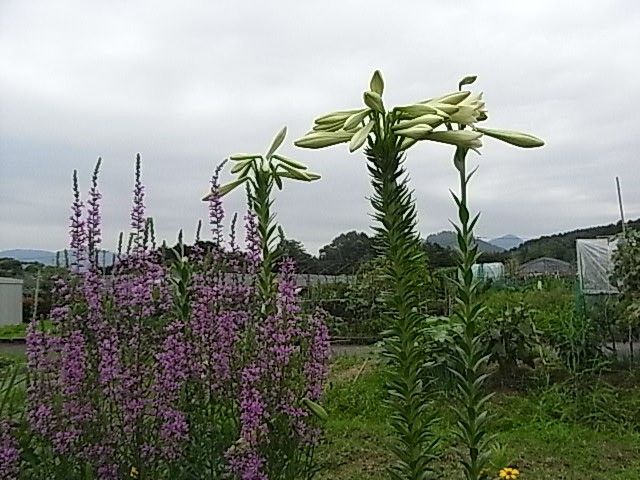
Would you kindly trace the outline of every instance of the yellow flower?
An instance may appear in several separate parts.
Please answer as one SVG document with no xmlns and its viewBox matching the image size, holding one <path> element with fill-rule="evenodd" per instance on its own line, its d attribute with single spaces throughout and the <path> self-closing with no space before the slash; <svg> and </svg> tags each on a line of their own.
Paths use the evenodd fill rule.
<svg viewBox="0 0 640 480">
<path fill-rule="evenodd" d="M 518 477 L 520 473 L 518 469 L 509 467 L 505 467 L 499 471 L 499 476 L 501 479 L 510 480 L 517 480 Z"/>
<path fill-rule="evenodd" d="M 137 479 L 139 476 L 139 470 L 134 466 L 132 466 L 130 470 L 130 472 L 129 476 L 132 478 Z"/>
</svg>

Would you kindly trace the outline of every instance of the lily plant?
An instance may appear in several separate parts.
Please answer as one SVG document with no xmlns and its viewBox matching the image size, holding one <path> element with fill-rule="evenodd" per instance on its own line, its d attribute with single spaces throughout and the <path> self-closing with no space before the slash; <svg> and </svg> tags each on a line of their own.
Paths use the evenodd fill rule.
<svg viewBox="0 0 640 480">
<path fill-rule="evenodd" d="M 283 144 L 288 129 L 284 127 L 276 135 L 267 151 L 264 155 L 257 153 L 240 153 L 232 155 L 228 158 L 234 163 L 230 173 L 237 175 L 235 179 L 219 187 L 217 194 L 220 198 L 242 185 L 247 185 L 249 208 L 256 218 L 258 233 L 261 249 L 261 262 L 258 274 L 258 287 L 262 303 L 263 313 L 268 314 L 274 311 L 274 301 L 277 286 L 275 268 L 278 260 L 277 247 L 279 239 L 278 226 L 271 208 L 273 204 L 272 194 L 274 186 L 281 190 L 283 186 L 283 180 L 293 180 L 305 182 L 310 182 L 320 179 L 320 175 L 312 172 L 302 163 L 277 153 L 278 148 Z M 210 192 L 202 199 L 208 201 L 214 193 Z"/>
<path fill-rule="evenodd" d="M 363 96 L 364 107 L 333 112 L 317 118 L 311 131 L 295 142 L 298 147 L 317 149 L 348 142 L 351 153 L 364 146 L 374 195 L 370 198 L 377 224 L 374 228 L 382 240 L 382 249 L 388 260 L 386 270 L 391 289 L 386 296 L 388 330 L 385 334 L 385 355 L 390 361 L 389 402 L 392 410 L 391 423 L 397 441 L 394 447 L 396 462 L 390 470 L 392 478 L 416 480 L 430 478 L 438 440 L 433 428 L 436 419 L 430 408 L 428 387 L 424 383 L 426 367 L 419 340 L 426 317 L 425 307 L 419 296 L 426 259 L 416 227 L 416 208 L 404 165 L 407 150 L 420 141 L 432 141 L 454 145 L 456 149 L 456 166 L 461 173 L 463 192 L 458 200 L 462 225 L 459 230 L 460 260 L 458 271 L 458 293 L 460 308 L 456 314 L 466 333 L 459 339 L 460 359 L 455 368 L 461 389 L 470 393 L 462 395 L 459 422 L 460 436 L 469 450 L 469 460 L 463 460 L 468 478 L 479 478 L 472 475 L 478 468 L 478 447 L 484 447 L 482 434 L 478 435 L 478 425 L 486 415 L 477 412 L 486 402 L 485 397 L 473 393 L 482 386 L 483 377 L 475 374 L 481 365 L 470 363 L 480 349 L 475 324 L 479 311 L 473 294 L 476 290 L 470 268 L 478 256 L 473 244 L 473 226 L 477 218 L 470 224 L 466 200 L 466 185 L 469 179 L 465 169 L 465 155 L 470 150 L 477 151 L 482 146 L 481 137 L 485 135 L 516 145 L 526 147 L 540 146 L 542 142 L 535 137 L 517 132 L 475 127 L 476 123 L 488 118 L 482 95 L 461 88 L 476 81 L 474 76 L 466 77 L 460 82 L 458 91 L 410 104 L 387 108 L 383 100 L 384 82 L 381 72 L 375 71 Z"/>
<path fill-rule="evenodd" d="M 488 423 L 491 417 L 487 408 L 487 403 L 492 395 L 486 393 L 485 383 L 489 375 L 487 365 L 491 355 L 483 341 L 482 333 L 477 322 L 485 306 L 477 295 L 480 282 L 473 274 L 473 265 L 478 262 L 480 255 L 473 231 L 480 214 L 471 217 L 468 205 L 468 184 L 476 169 L 468 171 L 467 155 L 470 150 L 478 152 L 479 138 L 474 146 L 462 144 L 456 146 L 453 162 L 459 176 L 460 194 L 451 193 L 457 207 L 459 224 L 454 224 L 457 235 L 458 251 L 456 285 L 456 306 L 453 317 L 461 326 L 460 333 L 456 339 L 456 348 L 451 369 L 456 389 L 457 401 L 454 408 L 457 418 L 455 433 L 463 448 L 461 462 L 467 480 L 484 480 L 492 477 L 487 473 L 493 437 L 490 433 Z M 448 128 L 455 128 L 454 132 L 466 132 L 486 135 L 523 148 L 543 147 L 544 142 L 535 136 L 519 132 L 481 128 L 476 123 L 486 120 L 487 114 L 481 99 L 482 94 L 471 94 L 467 98 L 477 99 L 474 103 L 475 108 L 459 118 L 454 117 Z M 467 76 L 459 82 L 459 90 L 465 85 L 474 83 L 477 76 Z"/>
</svg>

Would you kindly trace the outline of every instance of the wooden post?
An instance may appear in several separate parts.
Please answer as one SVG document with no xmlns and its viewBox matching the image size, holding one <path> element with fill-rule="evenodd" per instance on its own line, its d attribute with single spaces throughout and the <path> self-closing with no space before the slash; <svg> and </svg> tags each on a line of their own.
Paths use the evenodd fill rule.
<svg viewBox="0 0 640 480">
<path fill-rule="evenodd" d="M 41 270 L 38 270 L 38 273 L 36 279 L 36 283 L 35 288 L 33 305 L 32 314 L 32 322 L 35 322 L 37 318 L 37 314 L 39 295 L 39 291 L 41 274 Z"/>
</svg>

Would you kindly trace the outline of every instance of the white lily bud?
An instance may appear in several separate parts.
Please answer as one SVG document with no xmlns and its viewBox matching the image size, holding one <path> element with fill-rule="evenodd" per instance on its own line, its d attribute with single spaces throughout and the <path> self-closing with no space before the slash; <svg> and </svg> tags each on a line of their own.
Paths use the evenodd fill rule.
<svg viewBox="0 0 640 480">
<path fill-rule="evenodd" d="M 489 136 L 513 145 L 525 148 L 534 148 L 544 146 L 544 141 L 539 138 L 532 135 L 520 132 L 507 130 L 502 130 L 482 128 L 476 128 L 477 131 Z"/>
<path fill-rule="evenodd" d="M 455 113 L 459 110 L 459 106 L 443 103 L 434 103 L 436 104 L 431 104 L 437 111 L 441 111 L 447 113 L 445 114 L 451 115 Z"/>
<path fill-rule="evenodd" d="M 421 103 L 417 103 L 419 104 L 408 105 L 397 107 L 394 109 L 403 115 L 405 115 L 408 117 L 413 118 L 428 114 L 439 114 L 437 109 L 430 105 Z M 449 115 L 441 111 L 446 118 Z"/>
<path fill-rule="evenodd" d="M 246 161 L 238 162 L 231 170 L 231 174 L 235 174 L 245 169 L 250 166 L 251 161 L 248 161 L 244 160 Z"/>
<path fill-rule="evenodd" d="M 406 150 L 419 141 L 408 137 L 404 137 L 398 149 L 402 151 Z"/>
<path fill-rule="evenodd" d="M 363 110 L 350 116 L 344 123 L 344 130 L 350 130 L 359 127 L 359 124 L 371 113 L 371 109 L 363 109 Z"/>
<path fill-rule="evenodd" d="M 372 91 L 364 92 L 363 99 L 364 97 L 364 103 L 370 108 L 378 112 L 379 113 L 384 114 L 385 112 L 383 102 L 381 96 L 376 92 Z"/>
<path fill-rule="evenodd" d="M 425 124 L 430 126 L 434 128 L 442 123 L 444 119 L 441 116 L 433 114 L 427 114 L 408 120 L 403 120 L 394 125 L 392 128 L 393 131 L 405 129 L 413 126 L 421 124 Z"/>
<path fill-rule="evenodd" d="M 481 138 L 482 133 L 470 130 L 445 130 L 443 131 L 433 132 L 428 135 L 426 139 L 428 140 L 470 148 L 476 148 L 477 143 L 471 143 Z"/>
<path fill-rule="evenodd" d="M 339 121 L 344 121 L 353 114 L 361 111 L 361 109 L 354 109 L 352 110 L 336 111 L 317 118 L 314 122 L 317 124 L 332 123 Z"/>
<path fill-rule="evenodd" d="M 273 157 L 274 158 L 287 165 L 291 167 L 292 168 L 300 170 L 306 170 L 307 168 L 308 167 L 301 163 L 287 157 L 278 154 L 274 154 Z"/>
<path fill-rule="evenodd" d="M 342 131 L 336 132 L 324 132 L 315 131 L 310 132 L 300 139 L 294 142 L 295 145 L 302 148 L 311 148 L 313 149 L 326 147 L 349 141 L 352 137 L 352 133 Z"/>
<path fill-rule="evenodd" d="M 426 139 L 433 129 L 430 125 L 421 124 L 405 129 L 396 131 L 395 134 L 399 136 L 403 136 L 417 140 L 421 140 Z"/>
<path fill-rule="evenodd" d="M 245 177 L 230 182 L 219 187 L 216 193 L 221 197 L 227 194 L 246 181 L 248 179 Z M 213 194 L 213 192 L 203 198 L 203 200 L 209 200 Z"/>
<path fill-rule="evenodd" d="M 426 101 L 426 103 L 433 104 L 441 103 L 446 104 L 456 105 L 471 95 L 471 91 L 461 91 L 457 92 L 454 92 Z"/>
<path fill-rule="evenodd" d="M 315 124 L 313 128 L 313 131 L 318 131 L 335 132 L 339 130 L 343 129 L 344 123 L 343 119 L 333 123 L 327 123 Z"/>
<path fill-rule="evenodd" d="M 365 142 L 374 125 L 374 121 L 370 121 L 355 133 L 351 139 L 349 146 L 350 152 L 353 152 L 361 147 Z"/>
<path fill-rule="evenodd" d="M 370 90 L 377 93 L 382 96 L 384 88 L 384 83 L 381 72 L 377 69 L 373 74 L 370 83 Z"/>
<path fill-rule="evenodd" d="M 262 155 L 258 154 L 238 153 L 240 154 L 236 154 L 229 156 L 230 160 L 235 161 L 241 161 L 250 160 L 262 157 L 260 156 Z"/>
<path fill-rule="evenodd" d="M 273 141 L 266 155 L 265 156 L 268 160 L 271 156 L 283 142 L 286 136 L 287 131 L 287 127 L 286 126 L 282 128 L 282 129 L 276 136 Z"/>
</svg>

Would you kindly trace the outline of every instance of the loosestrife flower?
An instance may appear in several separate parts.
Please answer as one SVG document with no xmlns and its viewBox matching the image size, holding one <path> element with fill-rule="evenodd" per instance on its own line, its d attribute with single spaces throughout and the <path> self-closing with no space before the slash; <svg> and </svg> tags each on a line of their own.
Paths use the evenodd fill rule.
<svg viewBox="0 0 640 480">
<path fill-rule="evenodd" d="M 299 458 L 319 434 L 307 409 L 302 407 L 302 399 L 318 399 L 327 370 L 328 332 L 322 314 L 304 315 L 298 303 L 293 262 L 283 262 L 276 300 L 277 309 L 264 320 L 254 279 L 260 267 L 262 248 L 255 214 L 245 215 L 245 249 L 236 244 L 234 231 L 229 242 L 223 242 L 222 225 L 224 214 L 219 196 L 210 196 L 209 217 L 214 243 L 212 250 L 202 241 L 186 260 L 191 273 L 179 293 L 172 272 L 160 252 L 153 249 L 152 223 L 145 216 L 145 191 L 140 176 L 140 163 L 138 157 L 133 192 L 130 247 L 125 255 L 121 253 L 107 278 L 97 264 L 101 233 L 100 195 L 96 168 L 86 204 L 81 201 L 76 174 L 70 228 L 73 269 L 55 281 L 50 331 L 35 322 L 28 327 L 27 354 L 30 376 L 27 392 L 27 419 L 37 445 L 53 452 L 52 459 L 104 480 L 141 477 L 137 467 L 130 464 L 133 457 L 145 463 L 145 477 L 160 478 L 177 462 L 207 466 L 212 477 L 228 471 L 243 480 L 266 480 L 271 467 L 265 448 L 275 448 L 286 435 L 289 451 L 277 450 L 277 458 Z M 16 453 L 3 427 L 0 437 L 0 473 L 8 472 Z M 175 306 L 186 298 L 186 313 L 178 315 Z M 206 451 L 207 458 L 188 457 Z M 217 170 L 211 185 L 217 186 Z M 214 449 L 205 442 L 217 442 Z"/>
<path fill-rule="evenodd" d="M 20 457 L 20 450 L 17 442 L 11 433 L 11 425 L 6 420 L 0 420 L 0 478 L 8 480 L 13 480 L 18 478 Z"/>
</svg>

